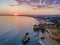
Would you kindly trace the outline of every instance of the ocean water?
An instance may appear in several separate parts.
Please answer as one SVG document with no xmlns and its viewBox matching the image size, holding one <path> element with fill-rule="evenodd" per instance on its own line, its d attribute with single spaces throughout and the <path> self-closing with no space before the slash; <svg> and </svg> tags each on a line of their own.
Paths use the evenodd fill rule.
<svg viewBox="0 0 60 45">
<path fill-rule="evenodd" d="M 27 45 L 37 45 L 36 41 L 34 36 L 33 27 L 34 24 L 38 24 L 39 23 L 36 19 L 31 17 L 17 16 L 0 16 L 0 45 L 23 45 L 21 40 L 22 40 L 24 35 L 25 35 L 26 32 L 29 32 L 30 38 L 31 38 L 29 42 L 28 41 Z"/>
</svg>

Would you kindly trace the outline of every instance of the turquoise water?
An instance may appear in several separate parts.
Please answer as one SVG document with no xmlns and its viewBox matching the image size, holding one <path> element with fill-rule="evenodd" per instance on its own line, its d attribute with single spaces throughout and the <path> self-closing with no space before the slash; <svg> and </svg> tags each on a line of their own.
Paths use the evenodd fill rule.
<svg viewBox="0 0 60 45">
<path fill-rule="evenodd" d="M 28 41 L 27 45 L 37 45 L 36 40 L 34 36 L 33 27 L 34 24 L 38 24 L 38 21 L 35 19 L 30 17 L 16 16 L 0 16 L 0 45 L 23 45 L 21 41 L 22 40 L 25 33 L 28 32 L 29 32 L 30 38 L 31 38 L 29 42 Z"/>
</svg>

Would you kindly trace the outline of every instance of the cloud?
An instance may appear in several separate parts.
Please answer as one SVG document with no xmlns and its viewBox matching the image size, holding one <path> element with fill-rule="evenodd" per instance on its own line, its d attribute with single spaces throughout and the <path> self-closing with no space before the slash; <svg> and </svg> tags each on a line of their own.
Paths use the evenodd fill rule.
<svg viewBox="0 0 60 45">
<path fill-rule="evenodd" d="M 56 5 L 60 5 L 60 0 L 16 0 L 14 1 L 18 2 L 19 6 L 20 5 L 24 4 L 29 5 L 35 9 L 36 8 L 47 8 L 45 7 L 50 8 L 56 7 L 54 6 Z M 53 5 L 53 6 L 52 7 L 52 5 Z"/>
<path fill-rule="evenodd" d="M 13 7 L 17 5 L 9 5 L 7 6 L 12 6 Z"/>
</svg>

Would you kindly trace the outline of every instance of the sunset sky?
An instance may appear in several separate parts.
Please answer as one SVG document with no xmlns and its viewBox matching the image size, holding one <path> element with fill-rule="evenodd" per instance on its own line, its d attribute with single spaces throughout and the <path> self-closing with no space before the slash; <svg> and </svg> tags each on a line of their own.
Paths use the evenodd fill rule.
<svg viewBox="0 0 60 45">
<path fill-rule="evenodd" d="M 18 15 L 18 14 L 22 15 L 27 14 L 28 15 L 32 14 L 33 15 L 38 15 L 36 14 L 40 15 L 43 14 L 44 15 L 48 14 L 46 15 L 51 14 L 60 14 L 60 0 L 0 0 L 0 14 L 13 14 Z"/>
</svg>

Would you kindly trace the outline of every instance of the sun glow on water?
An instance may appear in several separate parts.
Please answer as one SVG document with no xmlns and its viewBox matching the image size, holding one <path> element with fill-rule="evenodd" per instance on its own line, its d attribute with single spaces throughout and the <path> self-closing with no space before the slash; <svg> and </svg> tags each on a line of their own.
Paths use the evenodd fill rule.
<svg viewBox="0 0 60 45">
<path fill-rule="evenodd" d="M 17 16 L 19 14 L 15 13 L 14 12 L 14 16 Z"/>
</svg>

